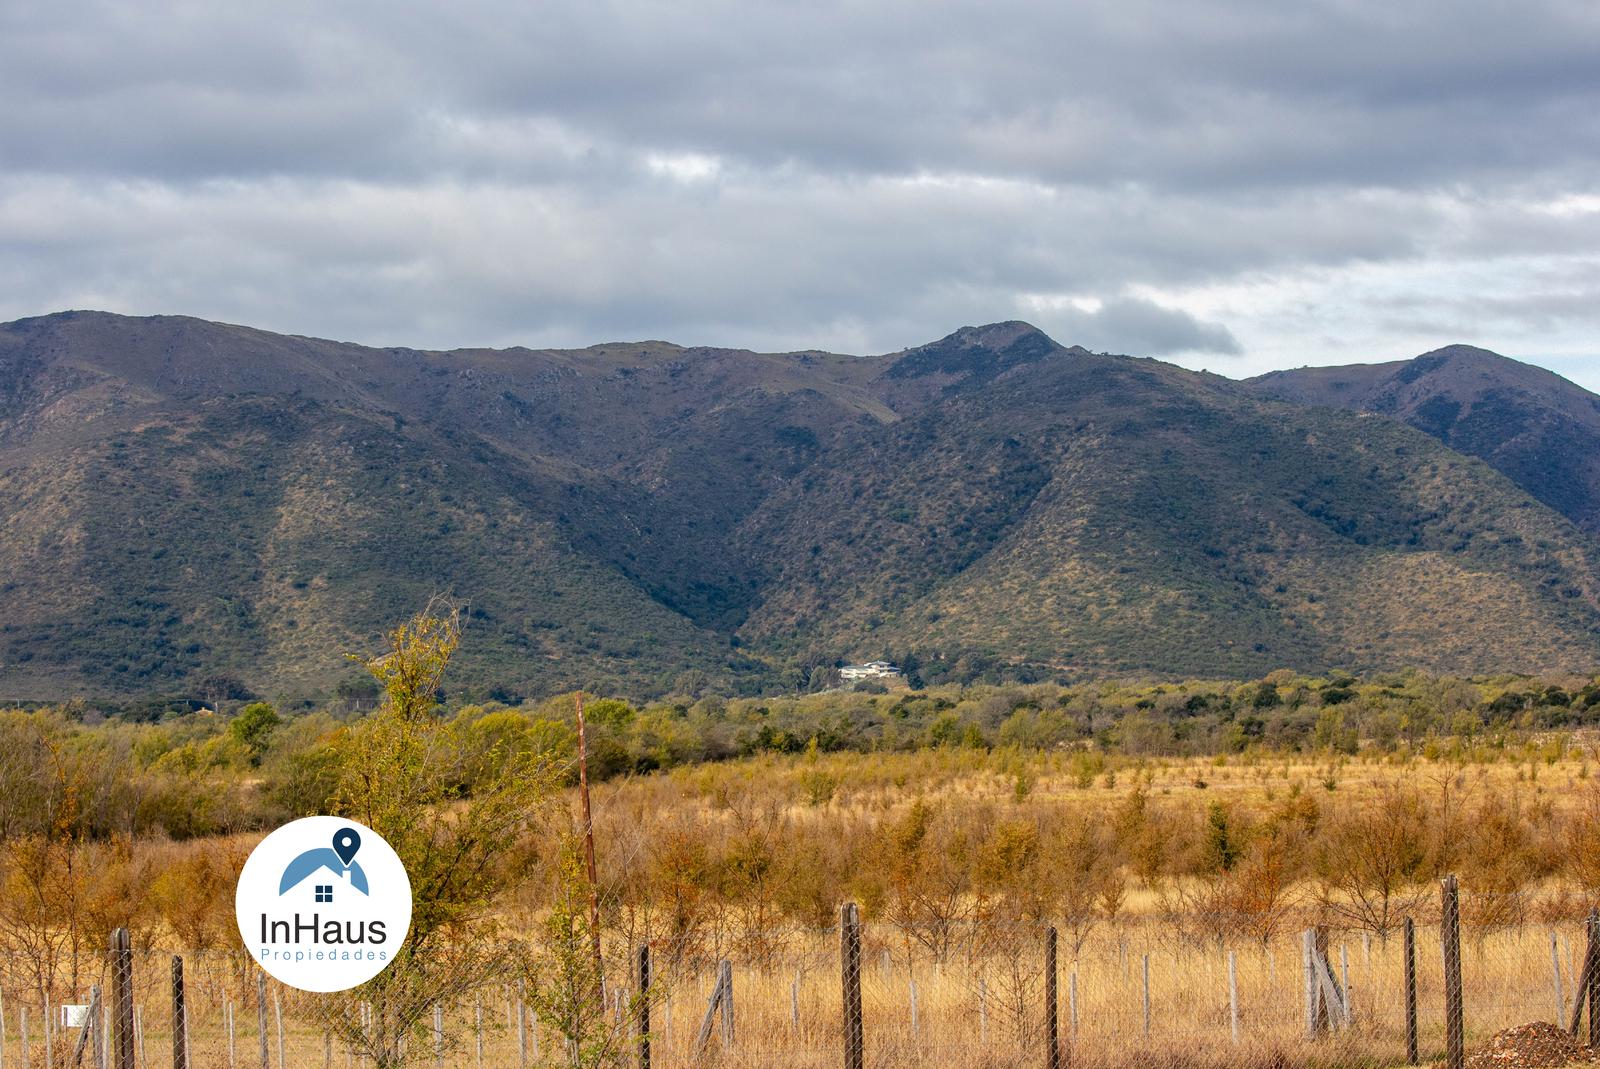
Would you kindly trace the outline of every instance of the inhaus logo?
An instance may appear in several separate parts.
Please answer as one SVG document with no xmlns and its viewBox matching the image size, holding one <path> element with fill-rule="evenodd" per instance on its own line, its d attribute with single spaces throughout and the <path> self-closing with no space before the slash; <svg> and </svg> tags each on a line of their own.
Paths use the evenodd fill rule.
<svg viewBox="0 0 1600 1069">
<path fill-rule="evenodd" d="M 409 928 L 412 906 L 410 882 L 397 853 L 374 831 L 353 821 L 330 817 L 309 817 L 287 824 L 267 836 L 252 853 L 242 869 L 236 894 L 236 912 L 241 938 L 261 967 L 286 985 L 306 991 L 329 992 L 352 988 L 376 975 L 392 961 Z"/>
</svg>

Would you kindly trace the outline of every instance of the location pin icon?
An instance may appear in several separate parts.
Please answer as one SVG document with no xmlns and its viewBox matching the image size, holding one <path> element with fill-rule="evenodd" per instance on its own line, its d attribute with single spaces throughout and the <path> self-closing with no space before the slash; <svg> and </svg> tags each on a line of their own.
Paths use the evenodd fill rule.
<svg viewBox="0 0 1600 1069">
<path fill-rule="evenodd" d="M 360 836 L 353 828 L 346 827 L 336 832 L 333 838 L 333 849 L 344 865 L 348 867 L 360 846 Z"/>
</svg>

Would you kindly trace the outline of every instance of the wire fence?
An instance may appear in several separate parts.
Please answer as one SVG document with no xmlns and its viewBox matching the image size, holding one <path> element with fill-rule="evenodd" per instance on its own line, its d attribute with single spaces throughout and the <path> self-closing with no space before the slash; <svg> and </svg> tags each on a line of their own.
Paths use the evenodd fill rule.
<svg viewBox="0 0 1600 1069">
<path fill-rule="evenodd" d="M 1598 996 L 1588 919 L 1542 913 L 1531 900 L 1462 893 L 1456 908 L 1448 891 L 1437 901 L 1403 903 L 1385 928 L 1339 923 L 1336 917 L 1195 914 L 976 921 L 926 916 L 866 919 L 850 904 L 833 927 L 770 928 L 720 945 L 667 937 L 609 947 L 604 981 L 565 1007 L 550 992 L 565 982 L 528 957 L 505 954 L 495 966 L 324 996 L 286 988 L 269 979 L 243 952 L 87 952 L 74 968 L 55 961 L 43 983 L 36 958 L 14 953 L 0 959 L 0 1069 L 168 1069 L 374 1069 L 395 1065 L 482 1069 L 561 1065 L 870 1067 L 1133 1066 L 1374 1066 L 1458 1058 L 1500 1029 L 1542 1020 L 1575 1030 L 1581 1005 Z"/>
</svg>

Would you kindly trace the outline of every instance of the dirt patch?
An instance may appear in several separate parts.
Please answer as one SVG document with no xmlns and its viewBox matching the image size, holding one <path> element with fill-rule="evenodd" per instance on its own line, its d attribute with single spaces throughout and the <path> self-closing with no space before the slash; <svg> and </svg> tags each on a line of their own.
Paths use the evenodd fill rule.
<svg viewBox="0 0 1600 1069">
<path fill-rule="evenodd" d="M 1507 1028 L 1493 1036 L 1485 1045 L 1469 1052 L 1465 1060 L 1466 1069 L 1547 1069 L 1596 1061 L 1595 1051 L 1562 1029 L 1545 1021 Z"/>
</svg>

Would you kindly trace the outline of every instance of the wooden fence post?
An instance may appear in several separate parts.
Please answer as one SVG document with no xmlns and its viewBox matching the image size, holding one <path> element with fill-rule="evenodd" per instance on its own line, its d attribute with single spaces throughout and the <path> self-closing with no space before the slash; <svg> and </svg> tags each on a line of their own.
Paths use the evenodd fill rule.
<svg viewBox="0 0 1600 1069">
<path fill-rule="evenodd" d="M 269 1069 L 268 1014 L 266 992 L 266 974 L 262 971 L 257 971 L 257 993 L 259 1062 L 260 1069 Z"/>
<path fill-rule="evenodd" d="M 1046 1054 L 1046 1069 L 1061 1069 L 1061 1051 L 1059 1039 L 1059 1012 L 1057 956 L 1058 948 L 1058 930 L 1052 926 L 1047 929 L 1045 947 L 1045 1016 L 1047 1049 Z"/>
<path fill-rule="evenodd" d="M 1550 931 L 1550 955 L 1552 967 L 1554 996 L 1557 1012 L 1554 1020 L 1559 1024 L 1566 1016 L 1566 1007 L 1562 985 L 1562 974 L 1556 932 Z"/>
<path fill-rule="evenodd" d="M 1459 890 L 1456 875 L 1450 874 L 1444 880 L 1442 886 L 1442 910 L 1441 937 L 1443 945 L 1444 984 L 1447 1048 L 1446 1069 L 1464 1069 L 1464 1012 L 1460 952 Z"/>
<path fill-rule="evenodd" d="M 186 1042 L 186 1010 L 182 956 L 173 955 L 171 965 L 172 1001 L 172 1042 L 173 1054 L 172 1069 L 189 1069 L 188 1054 Z"/>
<path fill-rule="evenodd" d="M 527 1010 L 525 998 L 525 978 L 519 977 L 517 982 L 516 1007 L 516 1023 L 518 1046 L 519 1069 L 525 1069 L 528 1061 L 527 1024 Z"/>
<path fill-rule="evenodd" d="M 444 1052 L 443 1031 L 443 1007 L 435 1002 L 433 1009 L 433 1050 L 436 1069 L 442 1069 Z"/>
<path fill-rule="evenodd" d="M 1314 960 L 1314 932 L 1310 929 L 1305 929 L 1302 933 L 1301 942 L 1303 969 L 1304 1007 L 1306 1033 L 1308 1038 L 1315 1039 L 1318 1034 L 1318 991 Z"/>
<path fill-rule="evenodd" d="M 844 1069 L 864 1069 L 864 1043 L 861 988 L 861 938 L 859 910 L 855 903 L 846 903 L 841 910 L 841 960 Z"/>
<path fill-rule="evenodd" d="M 734 1046 L 736 1037 L 734 1003 L 733 978 L 731 961 L 724 959 L 721 964 L 720 979 L 722 990 L 722 1032 L 725 1051 L 731 1051 Z"/>
<path fill-rule="evenodd" d="M 650 1031 L 651 1027 L 651 964 L 648 944 L 640 944 L 637 953 L 637 985 L 639 1004 L 638 1012 L 639 1028 L 638 1053 L 640 1069 L 650 1069 L 651 1059 Z"/>
<path fill-rule="evenodd" d="M 130 935 L 126 928 L 118 928 L 112 934 L 112 1003 L 114 1023 L 113 1034 L 113 1069 L 135 1069 L 134 1056 L 134 1015 L 132 975 L 133 967 Z"/>
<path fill-rule="evenodd" d="M 1236 967 L 1236 952 L 1229 950 L 1227 960 L 1228 995 L 1231 1033 L 1232 1042 L 1236 1045 L 1240 1042 L 1240 1024 Z"/>
<path fill-rule="evenodd" d="M 1407 917 L 1404 922 L 1403 948 L 1404 960 L 1404 1004 L 1407 1065 L 1419 1065 L 1417 1018 L 1417 995 L 1415 937 L 1415 924 L 1413 918 Z"/>
<path fill-rule="evenodd" d="M 277 1052 L 278 1069 L 285 1069 L 285 1046 L 281 992 L 274 992 L 274 1016 L 276 1028 Z"/>
<path fill-rule="evenodd" d="M 1151 1033 L 1150 971 L 1149 953 L 1145 953 L 1142 958 L 1143 994 L 1143 1033 L 1145 1037 L 1149 1037 Z"/>
</svg>

